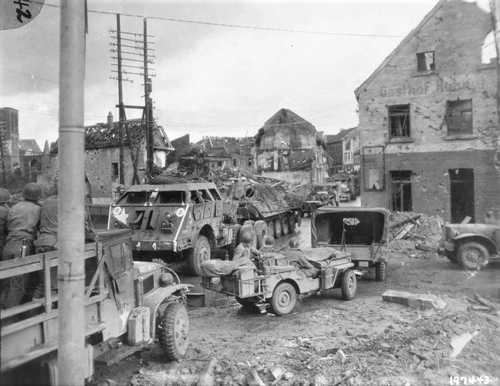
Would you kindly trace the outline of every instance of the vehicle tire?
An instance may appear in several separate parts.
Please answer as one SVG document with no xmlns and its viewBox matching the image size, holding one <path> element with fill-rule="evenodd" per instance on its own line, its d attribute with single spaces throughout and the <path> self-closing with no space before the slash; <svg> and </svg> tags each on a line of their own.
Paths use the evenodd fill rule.
<svg viewBox="0 0 500 386">
<path fill-rule="evenodd" d="M 353 270 L 349 269 L 343 273 L 342 280 L 341 288 L 342 298 L 345 300 L 350 300 L 354 298 L 356 294 L 357 286 L 357 281 L 356 276 Z"/>
<path fill-rule="evenodd" d="M 288 217 L 286 216 L 282 218 L 282 231 L 283 235 L 288 235 L 290 232 Z"/>
<path fill-rule="evenodd" d="M 256 236 L 256 248 L 259 249 L 264 245 L 264 238 L 267 234 L 267 227 L 266 223 L 262 220 L 257 220 L 254 225 L 254 229 Z"/>
<path fill-rule="evenodd" d="M 281 219 L 279 218 L 274 220 L 274 235 L 275 239 L 281 238 L 282 234 Z"/>
<path fill-rule="evenodd" d="M 189 251 L 188 260 L 189 269 L 191 273 L 195 275 L 200 276 L 202 272 L 201 270 L 201 266 L 203 262 L 210 260 L 211 256 L 211 248 L 209 240 L 204 235 L 199 235 L 195 243 L 195 246 Z"/>
<path fill-rule="evenodd" d="M 382 262 L 377 263 L 375 267 L 375 275 L 376 281 L 385 281 L 386 279 L 386 275 L 387 263 L 382 261 Z"/>
<path fill-rule="evenodd" d="M 274 313 L 279 316 L 287 314 L 291 312 L 294 308 L 296 304 L 297 300 L 297 293 L 295 287 L 291 284 L 287 282 L 282 282 L 277 285 L 273 292 L 271 300 L 271 307 Z"/>
<path fill-rule="evenodd" d="M 185 355 L 189 342 L 189 318 L 185 305 L 180 303 L 174 302 L 167 306 L 160 320 L 160 324 L 158 330 L 158 336 L 159 342 L 166 356 L 170 360 L 179 360 Z"/>
<path fill-rule="evenodd" d="M 482 266 L 486 265 L 489 259 L 489 252 L 487 248 L 483 245 L 477 242 L 471 241 L 463 243 L 458 249 L 457 256 L 458 261 L 462 267 L 468 270 L 478 270 L 482 268 Z"/>
</svg>

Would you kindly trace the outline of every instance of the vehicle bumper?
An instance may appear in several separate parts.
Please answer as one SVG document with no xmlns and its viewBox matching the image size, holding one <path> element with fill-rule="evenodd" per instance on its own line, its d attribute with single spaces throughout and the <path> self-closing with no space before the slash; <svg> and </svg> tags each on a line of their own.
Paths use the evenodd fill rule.
<svg viewBox="0 0 500 386">
<path fill-rule="evenodd" d="M 134 241 L 133 249 L 137 251 L 171 251 L 176 252 L 176 247 L 173 241 L 143 240 L 138 241 Z"/>
</svg>

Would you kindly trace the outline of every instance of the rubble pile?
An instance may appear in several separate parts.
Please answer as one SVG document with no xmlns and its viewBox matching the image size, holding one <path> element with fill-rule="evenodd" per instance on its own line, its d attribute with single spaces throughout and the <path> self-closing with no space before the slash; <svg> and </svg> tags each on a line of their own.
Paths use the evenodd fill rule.
<svg viewBox="0 0 500 386">
<path fill-rule="evenodd" d="M 441 227 L 444 222 L 441 217 L 411 212 L 393 212 L 390 217 L 390 222 L 388 252 L 396 252 L 407 253 L 415 257 L 428 254 L 436 251 L 442 234 Z"/>
</svg>

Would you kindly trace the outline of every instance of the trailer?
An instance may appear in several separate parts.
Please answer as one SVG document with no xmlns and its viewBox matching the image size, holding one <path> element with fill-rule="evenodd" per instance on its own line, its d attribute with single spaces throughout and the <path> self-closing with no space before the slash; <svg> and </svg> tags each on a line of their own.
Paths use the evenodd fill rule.
<svg viewBox="0 0 500 386">
<path fill-rule="evenodd" d="M 84 256 L 85 262 L 85 311 L 82 316 L 85 320 L 85 347 L 86 357 L 82 358 L 88 379 L 93 374 L 94 360 L 106 362 L 112 350 L 130 347 L 129 353 L 157 340 L 164 350 L 166 360 L 177 360 L 183 357 L 188 345 L 189 320 L 185 305 L 189 286 L 181 283 L 177 275 L 161 263 L 153 262 L 132 262 L 131 232 L 126 230 L 98 233 L 96 242 L 86 245 Z M 57 251 L 28 256 L 24 258 L 0 262 L 0 280 L 4 283 L 24 275 L 31 275 L 43 272 L 44 296 L 0 311 L 1 331 L 1 372 L 6 384 L 18 384 L 16 370 L 27 364 L 37 361 L 46 367 L 48 380 L 35 380 L 39 382 L 57 385 L 58 311 L 58 300 L 57 291 L 51 282 L 51 269 L 57 269 L 59 260 Z"/>
</svg>

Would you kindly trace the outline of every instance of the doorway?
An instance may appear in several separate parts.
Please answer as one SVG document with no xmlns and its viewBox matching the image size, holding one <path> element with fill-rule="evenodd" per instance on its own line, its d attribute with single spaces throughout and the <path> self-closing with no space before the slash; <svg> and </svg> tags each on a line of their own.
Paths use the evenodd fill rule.
<svg viewBox="0 0 500 386">
<path fill-rule="evenodd" d="M 449 169 L 450 185 L 451 217 L 451 223 L 459 223 L 467 216 L 472 217 L 470 222 L 474 222 L 475 215 L 474 200 L 474 174 L 473 169 Z"/>
<path fill-rule="evenodd" d="M 412 196 L 411 177 L 412 171 L 390 171 L 391 181 L 391 190 L 392 210 L 397 211 L 412 211 Z"/>
</svg>

